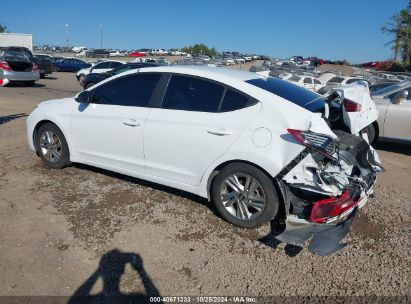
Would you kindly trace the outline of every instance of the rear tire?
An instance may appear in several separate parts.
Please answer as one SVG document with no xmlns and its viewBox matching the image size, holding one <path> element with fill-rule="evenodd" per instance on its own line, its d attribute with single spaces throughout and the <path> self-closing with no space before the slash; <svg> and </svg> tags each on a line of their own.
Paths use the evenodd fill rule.
<svg viewBox="0 0 411 304">
<path fill-rule="evenodd" d="M 231 163 L 222 169 L 213 181 L 211 191 L 213 200 L 216 207 L 223 219 L 236 226 L 244 228 L 257 228 L 273 219 L 277 214 L 279 207 L 279 203 L 276 190 L 273 182 L 269 176 L 254 166 L 242 163 Z"/>
<path fill-rule="evenodd" d="M 70 164 L 70 155 L 68 146 L 65 138 L 63 134 L 59 128 L 55 124 L 51 123 L 47 123 L 40 126 L 35 135 L 35 145 L 38 152 L 43 162 L 47 167 L 55 169 L 60 169 L 65 167 Z"/>
</svg>

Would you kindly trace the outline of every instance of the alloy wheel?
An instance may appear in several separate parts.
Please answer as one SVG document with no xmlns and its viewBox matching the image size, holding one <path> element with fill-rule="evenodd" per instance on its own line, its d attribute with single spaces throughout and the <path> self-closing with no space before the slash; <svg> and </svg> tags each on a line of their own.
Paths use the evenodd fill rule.
<svg viewBox="0 0 411 304">
<path fill-rule="evenodd" d="M 220 188 L 221 202 L 225 209 L 233 216 L 241 220 L 247 220 L 245 221 L 253 220 L 259 216 L 263 211 L 266 205 L 266 196 L 263 188 L 257 179 L 247 174 L 237 173 L 228 176 L 224 181 Z"/>
<path fill-rule="evenodd" d="M 60 139 L 55 133 L 50 130 L 46 130 L 41 134 L 40 139 L 40 149 L 43 156 L 48 162 L 52 163 L 56 163 L 61 159 L 62 153 L 62 144 Z"/>
</svg>

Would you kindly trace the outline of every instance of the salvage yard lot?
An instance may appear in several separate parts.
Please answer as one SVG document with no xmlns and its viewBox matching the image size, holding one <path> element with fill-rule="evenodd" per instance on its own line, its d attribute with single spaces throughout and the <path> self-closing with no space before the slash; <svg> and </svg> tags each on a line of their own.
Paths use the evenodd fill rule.
<svg viewBox="0 0 411 304">
<path fill-rule="evenodd" d="M 213 206 L 203 199 L 172 189 L 86 166 L 76 165 L 60 170 L 48 170 L 28 147 L 26 140 L 25 117 L 40 101 L 71 96 L 82 90 L 72 73 L 54 73 L 52 77 L 39 81 L 35 87 L 14 86 L 0 89 L 0 271 L 0 295 L 74 295 L 84 282 L 91 277 L 91 283 L 100 274 L 105 282 L 120 272 L 129 257 L 133 257 L 140 276 L 127 266 L 119 283 L 121 292 L 137 294 L 159 294 L 163 296 L 188 295 L 228 295 L 259 296 L 282 295 L 381 295 L 386 296 L 411 295 L 410 267 L 411 263 L 411 147 L 394 144 L 380 143 L 376 146 L 385 169 L 376 184 L 376 194 L 362 210 L 355 220 L 353 230 L 347 239 L 349 245 L 331 256 L 320 257 L 294 247 L 279 244 L 271 237 L 266 237 L 264 243 L 258 241 L 270 233 L 270 227 L 265 226 L 257 230 L 243 230 L 226 223 L 215 214 Z M 96 280 L 91 290 L 97 294 L 103 287 L 102 280 Z M 120 252 L 133 253 L 124 256 Z M 148 276 L 142 275 L 142 268 Z"/>
</svg>

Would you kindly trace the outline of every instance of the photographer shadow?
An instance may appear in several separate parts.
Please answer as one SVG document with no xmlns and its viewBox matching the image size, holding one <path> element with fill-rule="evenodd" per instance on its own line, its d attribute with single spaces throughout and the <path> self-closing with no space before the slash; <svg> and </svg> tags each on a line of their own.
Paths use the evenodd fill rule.
<svg viewBox="0 0 411 304">
<path fill-rule="evenodd" d="M 98 269 L 78 288 L 69 300 L 67 304 L 71 304 L 118 303 L 144 303 L 149 302 L 149 297 L 160 297 L 159 292 L 147 273 L 144 268 L 142 259 L 139 254 L 124 252 L 114 249 L 104 254 L 101 259 Z M 144 286 L 145 294 L 139 293 L 124 293 L 120 291 L 120 279 L 123 274 L 128 263 L 130 263 L 141 279 Z M 96 294 L 91 294 L 92 288 L 97 282 L 100 277 L 103 282 L 103 288 L 101 292 Z"/>
</svg>

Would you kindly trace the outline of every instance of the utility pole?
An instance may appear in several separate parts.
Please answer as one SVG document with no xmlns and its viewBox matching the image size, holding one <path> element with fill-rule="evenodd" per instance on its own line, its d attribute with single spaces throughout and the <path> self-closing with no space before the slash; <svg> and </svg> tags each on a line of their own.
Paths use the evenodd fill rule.
<svg viewBox="0 0 411 304">
<path fill-rule="evenodd" d="M 102 24 L 100 24 L 100 49 L 103 49 L 103 33 Z"/>
<path fill-rule="evenodd" d="M 68 50 L 70 48 L 69 39 L 69 24 L 66 23 L 65 25 L 66 35 L 66 40 Z"/>
</svg>

